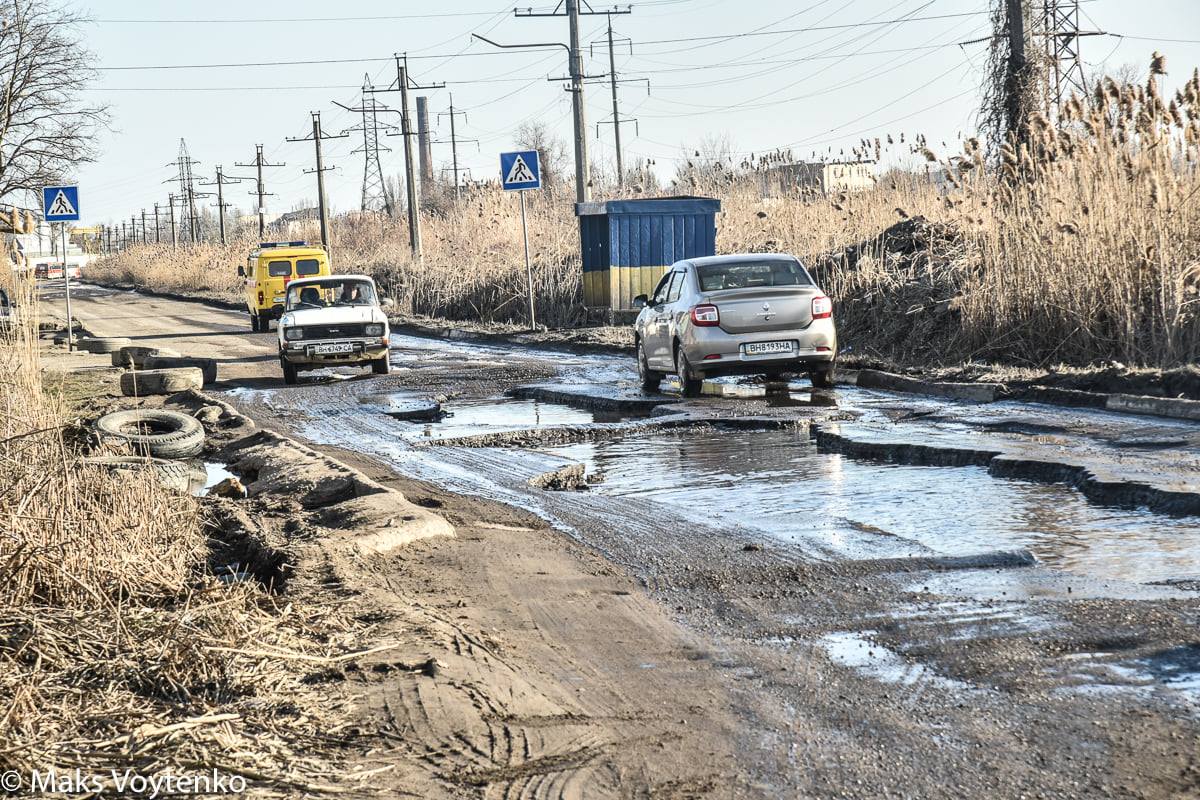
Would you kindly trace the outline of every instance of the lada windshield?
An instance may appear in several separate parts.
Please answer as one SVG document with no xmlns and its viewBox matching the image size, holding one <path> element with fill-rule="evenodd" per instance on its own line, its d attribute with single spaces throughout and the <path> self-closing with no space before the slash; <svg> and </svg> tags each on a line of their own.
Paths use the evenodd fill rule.
<svg viewBox="0 0 1200 800">
<path fill-rule="evenodd" d="M 370 281 L 359 279 L 330 278 L 331 279 L 290 286 L 287 295 L 287 310 L 311 308 L 372 305 L 376 303 L 374 288 Z"/>
</svg>

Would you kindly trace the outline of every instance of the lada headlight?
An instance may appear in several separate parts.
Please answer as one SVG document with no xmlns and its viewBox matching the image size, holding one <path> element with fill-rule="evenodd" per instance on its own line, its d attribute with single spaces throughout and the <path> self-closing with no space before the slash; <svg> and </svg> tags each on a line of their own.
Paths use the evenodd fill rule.
<svg viewBox="0 0 1200 800">
<path fill-rule="evenodd" d="M 364 327 L 365 336 L 378 337 L 383 336 L 385 328 L 384 324 L 378 323 L 368 324 Z"/>
<path fill-rule="evenodd" d="M 290 341 L 299 340 L 304 338 L 304 329 L 300 327 L 290 327 L 285 329 L 284 334 L 285 340 Z"/>
</svg>

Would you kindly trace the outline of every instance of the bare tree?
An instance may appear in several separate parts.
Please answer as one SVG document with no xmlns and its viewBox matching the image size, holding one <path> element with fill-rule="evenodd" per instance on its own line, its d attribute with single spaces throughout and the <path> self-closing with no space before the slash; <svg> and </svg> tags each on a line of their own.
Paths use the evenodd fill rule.
<svg viewBox="0 0 1200 800">
<path fill-rule="evenodd" d="M 516 130 L 514 140 L 518 148 L 538 151 L 540 168 L 543 184 L 550 188 L 555 188 L 566 178 L 567 160 L 566 146 L 561 138 L 553 135 L 545 124 L 540 122 L 524 122 Z"/>
<path fill-rule="evenodd" d="M 96 155 L 95 136 L 108 120 L 106 107 L 83 102 L 82 91 L 95 77 L 93 56 L 83 47 L 80 27 L 85 20 L 73 12 L 43 0 L 2 0 L 0 19 L 0 198 L 20 190 L 34 191 L 69 176 L 79 164 L 93 161 Z"/>
</svg>

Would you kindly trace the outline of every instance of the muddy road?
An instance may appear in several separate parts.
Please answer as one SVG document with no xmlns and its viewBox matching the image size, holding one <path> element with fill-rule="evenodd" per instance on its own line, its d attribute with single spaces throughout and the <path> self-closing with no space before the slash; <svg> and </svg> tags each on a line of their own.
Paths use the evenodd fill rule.
<svg viewBox="0 0 1200 800">
<path fill-rule="evenodd" d="M 1200 797 L 1200 425 L 1105 412 L 1013 403 L 969 404 L 847 387 L 815 392 L 805 382 L 694 400 L 641 393 L 629 358 L 395 336 L 389 377 L 347 370 L 302 375 L 299 386 L 283 387 L 271 334 L 252 334 L 244 314 L 83 286 L 74 295 L 75 312 L 88 330 L 218 359 L 221 381 L 211 390 L 266 427 L 286 431 L 361 468 L 453 522 L 457 537 L 424 541 L 362 572 L 374 595 L 424 608 L 447 628 L 424 643 L 450 642 L 447 670 L 433 678 L 382 673 L 342 687 L 363 707 L 363 729 L 385 734 L 404 783 L 416 796 L 573 797 Z"/>
</svg>

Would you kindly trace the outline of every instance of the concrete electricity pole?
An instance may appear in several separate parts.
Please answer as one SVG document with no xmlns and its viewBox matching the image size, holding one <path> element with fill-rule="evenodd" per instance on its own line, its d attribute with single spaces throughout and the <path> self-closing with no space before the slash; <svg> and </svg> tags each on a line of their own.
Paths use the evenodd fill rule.
<svg viewBox="0 0 1200 800">
<path fill-rule="evenodd" d="M 402 54 L 395 54 L 397 78 L 394 84 L 384 89 L 371 89 L 372 93 L 399 92 L 401 96 L 401 130 L 400 134 L 403 138 L 403 146 L 406 181 L 407 213 L 410 237 L 410 248 L 415 259 L 421 257 L 420 206 L 412 143 L 412 137 L 419 133 L 412 128 L 408 99 L 409 89 L 420 90 L 444 88 L 444 83 L 423 85 L 411 80 L 407 70 L 407 57 Z"/>
<path fill-rule="evenodd" d="M 287 138 L 288 142 L 313 141 L 315 148 L 315 169 L 309 170 L 304 170 L 305 174 L 317 174 L 318 202 L 320 223 L 321 245 L 329 253 L 330 247 L 328 211 L 325 191 L 324 174 L 329 168 L 324 167 L 321 142 L 327 139 L 347 138 L 349 134 L 327 135 L 321 132 L 320 112 L 311 112 L 313 124 L 313 134 L 307 137 Z"/>
<path fill-rule="evenodd" d="M 450 120 L 450 141 L 452 152 L 452 169 L 454 184 L 454 195 L 456 200 L 460 199 L 460 171 L 457 146 L 460 141 L 469 141 L 478 143 L 478 139 L 458 139 L 456 132 L 456 116 L 462 115 L 466 120 L 466 112 L 456 110 L 453 103 L 453 96 L 451 92 L 450 97 L 449 112 L 441 112 L 437 115 L 440 124 L 441 117 L 448 116 Z M 437 143 L 444 143 L 443 140 Z"/>
<path fill-rule="evenodd" d="M 175 202 L 176 198 L 174 194 L 169 194 L 169 204 L 168 202 L 171 237 L 171 245 L 173 250 L 177 249 L 178 244 L 175 211 Z"/>
<path fill-rule="evenodd" d="M 514 15 L 519 18 L 554 17 L 566 16 L 569 21 L 569 45 L 558 42 L 531 43 L 516 45 L 504 45 L 477 34 L 471 35 L 496 47 L 527 49 L 531 48 L 562 47 L 568 51 L 569 77 L 573 111 L 576 202 L 586 202 L 590 195 L 590 169 L 586 133 L 584 82 L 590 76 L 584 75 L 579 26 L 581 16 L 591 16 L 633 13 L 629 7 L 624 10 L 615 9 L 597 12 L 588 7 L 586 11 L 580 11 L 579 0 L 566 0 L 550 12 L 537 12 L 527 9 L 514 9 Z M 558 10 L 565 5 L 565 11 Z"/>
<path fill-rule="evenodd" d="M 1005 115 L 1007 131 L 1021 138 L 1025 137 L 1025 119 L 1029 80 L 1029 68 L 1025 53 L 1025 40 L 1023 0 L 1006 0 L 1007 31 L 1009 43 L 1009 50 L 1005 74 Z"/>
<path fill-rule="evenodd" d="M 216 205 L 218 209 L 220 241 L 222 245 L 226 244 L 225 210 L 231 204 L 226 204 L 223 199 L 223 186 L 241 183 L 243 179 L 250 179 L 237 176 L 228 176 L 223 173 L 223 167 L 219 164 L 216 168 L 216 181 L 209 183 L 202 183 L 201 185 L 211 186 L 215 185 L 217 189 L 217 197 L 218 201 Z"/>
<path fill-rule="evenodd" d="M 624 185 L 624 164 L 621 134 L 621 125 L 630 122 L 634 123 L 637 132 L 638 120 L 634 118 L 621 118 L 619 106 L 618 85 L 627 82 L 646 82 L 648 95 L 650 90 L 649 80 L 645 78 L 637 78 L 623 79 L 618 76 L 615 63 L 615 43 L 619 41 L 628 43 L 632 55 L 632 40 L 625 37 L 615 37 L 610 14 L 608 21 L 606 41 L 609 60 L 609 71 L 608 76 L 610 85 L 612 105 L 612 120 L 602 120 L 597 125 L 597 135 L 599 135 L 599 124 L 613 124 L 615 144 L 617 179 L 618 189 Z"/>
<path fill-rule="evenodd" d="M 156 244 L 160 244 L 161 240 L 160 217 L 159 212 L 160 204 L 155 202 L 154 207 L 155 235 L 155 240 Z"/>
<path fill-rule="evenodd" d="M 146 223 L 146 210 L 142 208 L 141 213 L 142 237 L 142 244 L 148 244 L 148 235 Z"/>
<path fill-rule="evenodd" d="M 256 190 L 249 193 L 257 196 L 258 231 L 260 239 L 265 235 L 265 207 L 264 198 L 273 194 L 265 192 L 263 177 L 263 167 L 284 167 L 286 163 L 273 164 L 264 162 L 263 145 L 257 144 L 255 162 L 251 164 L 243 163 L 235 163 L 235 166 L 244 167 L 257 167 Z"/>
</svg>

